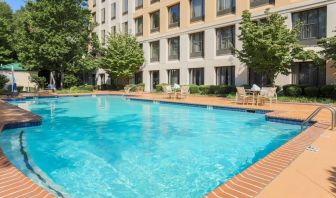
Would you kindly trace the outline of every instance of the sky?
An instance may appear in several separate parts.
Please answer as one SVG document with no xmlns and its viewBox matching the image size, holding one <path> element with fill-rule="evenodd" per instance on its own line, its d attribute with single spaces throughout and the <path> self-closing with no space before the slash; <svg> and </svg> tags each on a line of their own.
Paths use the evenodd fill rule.
<svg viewBox="0 0 336 198">
<path fill-rule="evenodd" d="M 25 3 L 25 0 L 5 0 L 5 2 L 7 2 L 11 7 L 13 11 L 15 11 L 21 8 L 21 5 L 22 7 Z"/>
</svg>

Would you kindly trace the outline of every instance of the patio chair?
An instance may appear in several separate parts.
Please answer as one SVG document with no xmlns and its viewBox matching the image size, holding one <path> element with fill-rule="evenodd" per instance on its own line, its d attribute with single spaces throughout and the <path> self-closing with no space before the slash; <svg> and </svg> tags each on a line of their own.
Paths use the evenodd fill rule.
<svg viewBox="0 0 336 198">
<path fill-rule="evenodd" d="M 277 91 L 276 93 L 277 88 L 275 87 L 263 87 L 261 90 L 257 100 L 258 100 L 257 105 L 260 100 L 261 104 L 264 104 L 265 102 L 265 100 L 269 100 L 270 104 L 271 106 L 272 104 L 272 102 L 275 101 L 277 105 L 278 100 L 277 99 Z"/>
<path fill-rule="evenodd" d="M 166 96 L 171 99 L 174 94 L 175 96 L 175 92 L 173 92 L 171 85 L 167 85 L 163 86 L 163 91 Z"/>
<path fill-rule="evenodd" d="M 253 95 L 249 94 L 245 91 L 244 87 L 236 87 L 237 90 L 236 95 L 236 104 L 238 104 L 238 100 L 241 99 L 243 100 L 243 105 L 245 105 L 245 103 L 246 103 L 248 99 L 253 99 Z"/>
<path fill-rule="evenodd" d="M 183 98 L 187 98 L 190 93 L 189 90 L 189 86 L 187 85 L 182 85 L 180 88 L 180 92 L 177 93 L 177 97 L 182 99 Z"/>
</svg>

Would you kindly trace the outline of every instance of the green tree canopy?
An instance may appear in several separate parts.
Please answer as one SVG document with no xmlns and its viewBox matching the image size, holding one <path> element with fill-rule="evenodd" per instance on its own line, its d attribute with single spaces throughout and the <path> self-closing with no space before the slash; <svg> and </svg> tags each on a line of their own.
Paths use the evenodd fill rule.
<svg viewBox="0 0 336 198">
<path fill-rule="evenodd" d="M 36 1 L 28 1 L 26 6 L 18 14 L 15 24 L 17 28 L 15 32 L 16 49 L 18 53 L 18 59 L 22 62 L 26 69 L 33 70 L 48 70 L 57 72 L 56 80 L 61 82 L 61 87 L 64 77 L 64 73 L 72 69 L 82 58 L 88 51 L 91 20 L 91 16 L 90 12 L 85 5 L 88 0 L 38 0 Z"/>
<path fill-rule="evenodd" d="M 7 3 L 2 0 L 0 0 L 0 64 L 6 64 L 11 63 L 14 61 L 15 57 L 15 53 L 13 48 L 12 35 L 13 30 L 12 25 L 12 19 L 13 15 L 12 11 L 10 7 Z"/>
<path fill-rule="evenodd" d="M 100 60 L 100 66 L 110 75 L 115 78 L 128 80 L 138 71 L 144 62 L 144 53 L 138 42 L 137 42 L 135 37 L 127 34 L 111 34 L 108 39 L 106 48 L 103 48 Z"/>
<path fill-rule="evenodd" d="M 323 48 L 323 51 L 322 49 L 321 53 L 325 58 L 327 60 L 333 60 L 334 62 L 333 66 L 336 66 L 336 36 L 332 37 L 322 39 L 318 42 L 319 46 Z"/>
<path fill-rule="evenodd" d="M 267 75 L 271 79 L 273 83 L 278 74 L 288 75 L 291 71 L 291 67 L 296 59 L 304 60 L 311 59 L 316 59 L 317 55 L 312 51 L 304 51 L 302 46 L 298 45 L 298 35 L 300 26 L 294 27 L 293 29 L 289 29 L 285 24 L 286 17 L 276 13 L 270 13 L 266 10 L 266 19 L 259 23 L 251 19 L 251 12 L 243 11 L 242 20 L 240 28 L 241 32 L 238 39 L 242 41 L 242 50 L 236 50 L 237 55 L 241 62 L 245 63 L 247 67 L 251 68 L 258 73 L 262 73 Z"/>
</svg>

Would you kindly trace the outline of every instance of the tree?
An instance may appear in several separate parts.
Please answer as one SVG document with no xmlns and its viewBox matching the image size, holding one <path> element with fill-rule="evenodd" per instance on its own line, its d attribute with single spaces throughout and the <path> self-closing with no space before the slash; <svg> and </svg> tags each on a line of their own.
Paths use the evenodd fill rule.
<svg viewBox="0 0 336 198">
<path fill-rule="evenodd" d="M 26 69 L 33 70 L 47 70 L 56 72 L 56 80 L 61 87 L 63 86 L 64 74 L 74 67 L 88 51 L 89 37 L 90 34 L 91 16 L 90 12 L 85 5 L 88 0 L 60 0 L 56 1 L 44 0 L 28 1 L 25 7 L 18 13 L 19 17 L 16 17 L 16 24 L 17 30 L 15 31 L 16 47 L 19 59 L 23 64 Z"/>
<path fill-rule="evenodd" d="M 41 77 L 36 74 L 32 74 L 29 79 L 30 81 L 30 82 L 34 83 L 39 87 L 37 88 L 41 88 L 43 89 L 46 83 L 46 79 L 45 77 Z"/>
<path fill-rule="evenodd" d="M 0 74 L 0 90 L 4 87 L 7 82 L 9 82 L 9 78 L 8 80 L 7 76 Z"/>
<path fill-rule="evenodd" d="M 140 47 L 138 42 L 137 42 L 135 37 L 127 34 L 111 34 L 108 39 L 107 43 L 107 47 L 102 49 L 100 61 L 100 66 L 111 76 L 115 78 L 120 79 L 128 80 L 133 77 L 133 76 L 140 68 L 140 67 L 144 62 L 144 52 Z"/>
<path fill-rule="evenodd" d="M 326 38 L 320 40 L 318 43 L 319 46 L 323 48 L 323 51 L 322 49 L 321 53 L 327 61 L 328 60 L 333 60 L 334 62 L 333 66 L 336 66 L 336 36 L 332 37 Z"/>
<path fill-rule="evenodd" d="M 6 64 L 11 63 L 13 62 L 15 58 L 15 54 L 12 43 L 12 25 L 11 27 L 13 14 L 10 7 L 7 3 L 2 0 L 0 0 L 0 64 Z"/>
<path fill-rule="evenodd" d="M 271 80 L 273 85 L 275 79 L 279 74 L 288 75 L 291 71 L 295 59 L 303 60 L 312 59 L 314 60 L 318 58 L 317 54 L 313 50 L 305 51 L 298 43 L 298 36 L 300 25 L 298 25 L 292 29 L 289 29 L 285 24 L 286 17 L 276 13 L 265 12 L 266 16 L 266 19 L 260 23 L 256 22 L 251 19 L 251 13 L 247 11 L 244 11 L 242 17 L 242 21 L 240 25 L 241 34 L 239 36 L 239 40 L 242 41 L 242 50 L 235 50 L 240 61 L 246 64 L 246 66 L 259 73 L 265 74 Z"/>
</svg>

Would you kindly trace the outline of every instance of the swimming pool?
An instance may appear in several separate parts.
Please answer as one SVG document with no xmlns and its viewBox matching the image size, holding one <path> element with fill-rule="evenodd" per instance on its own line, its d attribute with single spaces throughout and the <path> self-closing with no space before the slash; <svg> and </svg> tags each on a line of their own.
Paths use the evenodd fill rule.
<svg viewBox="0 0 336 198">
<path fill-rule="evenodd" d="M 123 97 L 113 96 L 80 97 L 42 98 L 10 102 L 43 117 L 43 125 L 25 128 L 5 130 L 0 137 L 0 143 L 5 154 L 14 165 L 35 181 L 59 196 L 84 197 L 190 197 L 201 197 L 297 135 L 300 131 L 300 126 L 266 121 L 264 114 L 253 113 L 170 104 L 129 100 Z"/>
</svg>

